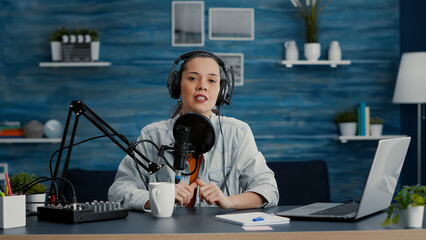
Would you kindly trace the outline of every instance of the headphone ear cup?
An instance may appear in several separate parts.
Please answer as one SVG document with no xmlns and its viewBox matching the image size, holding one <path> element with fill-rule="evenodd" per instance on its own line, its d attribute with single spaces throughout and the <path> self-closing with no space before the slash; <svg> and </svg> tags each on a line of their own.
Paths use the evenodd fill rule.
<svg viewBox="0 0 426 240">
<path fill-rule="evenodd" d="M 167 85 L 169 92 L 169 93 L 173 100 L 174 99 L 179 99 L 180 95 L 180 76 L 179 72 L 175 71 L 171 72 L 168 78 L 168 81 Z"/>
<path fill-rule="evenodd" d="M 220 87 L 219 94 L 217 99 L 216 106 L 220 107 L 221 106 L 225 103 L 227 98 L 228 92 L 228 84 L 227 80 L 223 79 L 221 79 L 220 83 Z"/>
</svg>

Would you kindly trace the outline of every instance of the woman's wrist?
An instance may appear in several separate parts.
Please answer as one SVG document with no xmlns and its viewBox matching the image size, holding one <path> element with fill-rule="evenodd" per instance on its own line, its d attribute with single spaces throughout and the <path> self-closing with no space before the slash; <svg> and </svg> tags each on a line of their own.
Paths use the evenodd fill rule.
<svg viewBox="0 0 426 240">
<path fill-rule="evenodd" d="M 226 196 L 225 199 L 225 204 L 221 207 L 224 209 L 233 209 L 235 208 L 235 204 L 234 200 L 235 201 L 234 197 L 235 195 L 233 196 Z"/>
<path fill-rule="evenodd" d="M 228 208 L 228 205 L 224 206 L 227 209 L 233 208 L 234 209 L 246 209 L 255 208 L 260 206 L 266 202 L 266 199 L 262 196 L 261 195 L 254 192 L 246 192 L 244 193 L 227 197 L 230 203 Z"/>
</svg>

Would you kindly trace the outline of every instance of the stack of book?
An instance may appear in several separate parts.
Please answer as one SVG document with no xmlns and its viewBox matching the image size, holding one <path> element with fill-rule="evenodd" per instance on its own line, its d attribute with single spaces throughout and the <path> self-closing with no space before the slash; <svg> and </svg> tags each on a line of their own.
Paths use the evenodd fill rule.
<svg viewBox="0 0 426 240">
<path fill-rule="evenodd" d="M 358 135 L 361 136 L 370 136 L 370 107 L 366 105 L 366 103 L 365 102 L 361 102 L 359 106 L 357 107 L 358 127 Z"/>
<path fill-rule="evenodd" d="M 14 121 L 7 121 L 3 122 L 0 122 L 0 137 L 14 137 L 12 138 L 20 137 L 24 137 L 24 132 L 22 127 L 21 126 L 20 122 Z"/>
</svg>

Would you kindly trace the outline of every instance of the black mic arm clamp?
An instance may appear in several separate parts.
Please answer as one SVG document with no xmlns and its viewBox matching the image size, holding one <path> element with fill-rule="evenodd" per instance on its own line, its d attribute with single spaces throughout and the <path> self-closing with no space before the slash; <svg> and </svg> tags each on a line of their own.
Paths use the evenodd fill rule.
<svg viewBox="0 0 426 240">
<path fill-rule="evenodd" d="M 183 173 L 181 172 L 185 169 L 185 165 L 187 161 L 190 157 L 196 157 L 197 160 L 199 156 L 200 155 L 196 153 L 194 146 L 193 146 L 189 143 L 181 144 L 183 143 L 176 142 L 170 145 L 161 145 L 160 149 L 158 153 L 158 156 L 163 158 L 167 164 L 175 173 L 175 182 L 177 185 L 180 181 L 182 173 L 184 175 L 190 175 L 187 173 Z M 174 160 L 173 164 L 171 164 L 165 159 L 164 154 L 165 151 L 170 152 L 168 153 L 172 154 Z"/>
<path fill-rule="evenodd" d="M 170 145 L 161 145 L 160 149 L 158 152 L 158 156 L 163 158 L 164 159 L 165 158 L 164 153 L 165 152 L 167 152 L 171 153 L 176 162 L 177 157 L 184 156 L 185 158 L 185 162 L 191 156 L 196 158 L 197 160 L 199 156 L 199 154 L 197 154 L 193 146 L 190 143 L 187 150 L 183 152 L 182 150 L 177 147 L 176 148 L 176 143 L 174 143 Z M 174 164 L 173 163 L 174 167 L 170 164 L 168 164 L 171 169 L 175 171 L 177 170 L 176 167 L 178 165 Z M 178 166 L 179 170 L 183 170 L 183 168 L 179 167 Z M 166 163 L 168 163 L 167 160 Z M 190 154 L 192 155 L 187 155 Z"/>
<path fill-rule="evenodd" d="M 161 144 L 160 149 L 158 153 L 158 156 L 164 158 L 164 153 L 165 151 L 169 151 L 173 149 L 174 147 L 171 145 L 162 145 Z"/>
</svg>

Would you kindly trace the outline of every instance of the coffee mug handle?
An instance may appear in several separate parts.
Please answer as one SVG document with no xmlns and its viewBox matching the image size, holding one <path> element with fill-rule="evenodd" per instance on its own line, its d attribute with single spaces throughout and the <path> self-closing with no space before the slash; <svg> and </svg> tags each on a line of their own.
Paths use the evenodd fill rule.
<svg viewBox="0 0 426 240">
<path fill-rule="evenodd" d="M 154 205 L 158 212 L 158 214 L 161 214 L 161 209 L 158 204 L 157 201 L 157 196 L 160 192 L 160 190 L 158 189 L 153 189 L 152 192 L 153 201 L 152 201 Z"/>
</svg>

